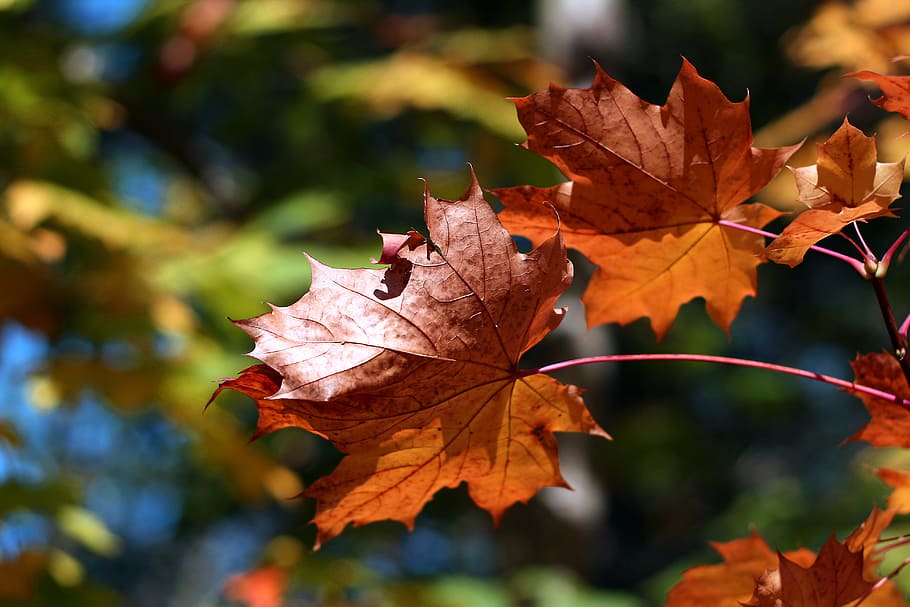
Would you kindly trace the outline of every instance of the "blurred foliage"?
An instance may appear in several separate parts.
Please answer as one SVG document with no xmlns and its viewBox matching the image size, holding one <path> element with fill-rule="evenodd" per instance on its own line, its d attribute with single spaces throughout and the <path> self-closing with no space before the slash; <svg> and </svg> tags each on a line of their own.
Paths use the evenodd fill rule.
<svg viewBox="0 0 910 607">
<path fill-rule="evenodd" d="M 226 319 L 261 314 L 264 301 L 287 305 L 307 289 L 308 269 L 301 250 L 334 266 L 367 266 L 380 245 L 374 230 L 401 231 L 421 225 L 423 177 L 438 196 L 456 197 L 467 184 L 470 160 L 485 187 L 555 183 L 557 171 L 513 146 L 524 138 L 507 97 L 591 76 L 590 55 L 647 99 L 661 103 L 683 53 L 735 100 L 750 92 L 760 144 L 774 146 L 826 135 L 845 112 L 869 130 L 881 117 L 860 85 L 836 77 L 854 68 L 901 72 L 890 56 L 909 53 L 904 2 L 869 0 L 847 3 L 649 0 L 627 5 L 622 43 L 578 35 L 560 67 L 541 57 L 537 42 L 564 21 L 539 22 L 551 4 L 387 0 L 0 0 L 0 605 L 460 605 L 632 606 L 659 600 L 684 567 L 710 554 L 706 541 L 743 536 L 752 523 L 781 548 L 819 544 L 832 528 L 851 529 L 883 493 L 851 448 L 836 447 L 863 420 L 858 401 L 786 378 L 686 365 L 571 370 L 564 377 L 585 386 L 595 414 L 616 439 L 613 445 L 571 440 L 562 444 L 566 475 L 578 490 L 572 497 L 556 489 L 509 513 L 498 530 L 456 490 L 437 497 L 409 535 L 400 526 L 379 524 L 351 531 L 313 554 L 309 502 L 290 498 L 336 463 L 339 455 L 316 438 L 288 429 L 249 445 L 256 414 L 250 402 L 227 394 L 202 413 L 217 378 L 243 369 L 249 342 Z M 692 305 L 658 347 L 644 325 L 587 333 L 572 320 L 531 355 L 547 361 L 606 351 L 693 351 L 751 356 L 847 376 L 850 356 L 885 345 L 871 295 L 824 261 L 805 269 L 762 268 L 760 300 L 747 305 L 730 342 Z M 906 268 L 895 268 L 895 301 L 907 301 Z M 785 207 L 793 200 L 785 185 L 775 185 L 766 200 Z M 880 127 L 883 143 L 907 127 L 893 121 Z M 587 15 L 566 13 L 566 21 L 584 25 Z M 576 257 L 581 283 L 590 269 Z M 888 224 L 869 234 L 894 234 Z"/>
</svg>

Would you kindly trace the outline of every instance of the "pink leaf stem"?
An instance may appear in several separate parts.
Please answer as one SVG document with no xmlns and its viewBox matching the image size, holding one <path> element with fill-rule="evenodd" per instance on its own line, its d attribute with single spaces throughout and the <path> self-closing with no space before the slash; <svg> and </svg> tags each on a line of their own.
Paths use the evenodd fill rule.
<svg viewBox="0 0 910 607">
<path fill-rule="evenodd" d="M 856 259 L 835 251 L 812 244 L 809 248 L 813 251 L 833 257 L 847 263 L 865 278 L 868 274 L 863 263 Z M 720 219 L 717 223 L 722 226 L 752 233 L 774 239 L 780 235 L 727 220 Z M 848 238 L 851 242 L 853 240 Z"/>
<path fill-rule="evenodd" d="M 883 257 L 879 265 L 884 267 L 885 272 L 889 266 L 892 259 L 901 245 L 910 235 L 910 226 L 900 234 L 900 235 L 889 248 Z"/>
<path fill-rule="evenodd" d="M 592 356 L 555 363 L 531 370 L 523 371 L 524 376 L 539 373 L 547 373 L 558 370 L 587 364 L 644 361 L 677 361 L 704 362 L 762 369 L 796 376 L 830 384 L 847 391 L 860 392 L 895 403 L 910 410 L 910 401 L 891 393 L 857 383 L 807 370 L 754 360 L 720 356 L 693 354 L 671 354 L 653 353 L 651 354 L 627 354 Z"/>
<path fill-rule="evenodd" d="M 888 544 L 883 546 L 877 546 L 872 552 L 873 555 L 878 556 L 892 550 L 909 545 L 910 545 L 910 538 L 905 535 L 892 538 L 879 540 L 879 544 Z"/>
<path fill-rule="evenodd" d="M 864 257 L 877 261 L 874 254 L 871 249 L 866 242 L 861 232 L 858 222 L 854 221 L 852 224 L 859 240 L 864 250 Z"/>
</svg>

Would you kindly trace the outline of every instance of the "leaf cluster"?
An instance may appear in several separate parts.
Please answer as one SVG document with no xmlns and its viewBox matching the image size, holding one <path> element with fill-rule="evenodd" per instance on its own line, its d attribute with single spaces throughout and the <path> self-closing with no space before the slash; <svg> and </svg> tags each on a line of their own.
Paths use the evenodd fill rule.
<svg viewBox="0 0 910 607">
<path fill-rule="evenodd" d="M 424 194 L 428 234 L 384 235 L 379 269 L 337 270 L 310 260 L 314 277 L 310 291 L 292 305 L 236 323 L 255 340 L 251 355 L 263 362 L 218 386 L 246 393 L 259 403 L 259 434 L 294 425 L 328 439 L 346 456 L 334 471 L 303 493 L 316 499 L 317 547 L 353 525 L 392 518 L 412 528 L 417 514 L 439 489 L 467 483 L 472 499 L 498 522 L 510 504 L 526 501 L 544 486 L 567 486 L 559 471 L 554 431 L 607 435 L 591 418 L 576 387 L 551 380 L 545 373 L 584 364 L 640 360 L 690 360 L 749 366 L 817 379 L 859 395 L 874 419 L 852 438 L 881 446 L 908 446 L 901 428 L 910 408 L 907 338 L 910 316 L 898 327 L 883 281 L 910 229 L 905 230 L 880 257 L 867 245 L 858 224 L 893 216 L 905 162 L 878 163 L 875 141 L 847 122 L 817 148 L 818 164 L 793 169 L 802 210 L 779 235 L 764 229 L 783 213 L 750 199 L 779 172 L 801 144 L 780 148 L 754 148 L 747 101 L 733 103 L 685 59 L 664 106 L 648 104 L 599 68 L 590 89 L 556 87 L 514 101 L 529 139 L 524 147 L 552 161 L 569 180 L 551 187 L 521 186 L 494 190 L 505 208 L 495 216 L 475 178 L 461 199 L 448 201 Z M 659 341 L 687 301 L 701 297 L 712 320 L 728 333 L 745 297 L 757 295 L 757 266 L 768 260 L 795 268 L 810 250 L 844 261 L 873 287 L 891 343 L 891 351 L 857 357 L 853 382 L 776 364 L 696 354 L 641 354 L 592 356 L 528 370 L 519 367 L 519 357 L 556 327 L 565 311 L 552 308 L 573 277 L 565 246 L 577 249 L 598 268 L 583 297 L 588 327 L 648 318 Z M 717 547 L 726 564 L 692 569 L 668 596 L 671 606 L 738 601 L 751 605 L 846 605 L 873 595 L 880 604 L 904 605 L 890 580 L 901 568 L 879 578 L 877 543 L 898 510 L 877 511 L 842 543 L 832 535 L 817 556 L 807 551 L 775 556 L 759 536 Z M 858 73 L 883 83 L 882 107 L 903 111 L 907 78 Z M 837 234 L 854 246 L 853 256 L 817 245 Z M 536 246 L 529 254 L 519 253 L 510 234 L 526 235 Z"/>
</svg>

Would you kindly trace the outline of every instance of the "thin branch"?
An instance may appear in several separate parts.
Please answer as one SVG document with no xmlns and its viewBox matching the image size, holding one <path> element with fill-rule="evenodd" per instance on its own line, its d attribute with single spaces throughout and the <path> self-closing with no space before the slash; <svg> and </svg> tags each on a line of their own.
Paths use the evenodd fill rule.
<svg viewBox="0 0 910 607">
<path fill-rule="evenodd" d="M 867 252 L 852 238 L 848 235 L 841 231 L 837 233 L 837 235 L 847 241 L 860 255 L 863 259 L 867 259 Z"/>
<path fill-rule="evenodd" d="M 910 544 L 910 538 L 905 534 L 897 537 L 884 539 L 880 539 L 878 544 L 888 544 L 884 546 L 877 546 L 872 552 L 873 555 L 878 556 L 887 552 Z"/>
<path fill-rule="evenodd" d="M 883 257 L 879 265 L 885 269 L 881 270 L 886 273 L 893 257 L 901 245 L 910 235 L 910 226 L 900 234 L 900 235 L 889 248 Z"/>
<path fill-rule="evenodd" d="M 548 365 L 535 369 L 521 371 L 524 376 L 540 373 L 547 373 L 562 369 L 594 363 L 608 363 L 642 361 L 677 361 L 704 362 L 762 369 L 795 376 L 830 384 L 849 392 L 858 392 L 889 401 L 910 410 L 910 401 L 897 395 L 857 383 L 802 369 L 754 360 L 711 355 L 689 354 L 668 354 L 655 353 L 651 354 L 627 354 L 595 356 L 569 360 Z"/>
<path fill-rule="evenodd" d="M 881 277 L 874 275 L 869 280 L 873 287 L 892 347 L 892 353 L 898 361 L 905 377 L 910 383 L 910 358 L 907 351 L 908 346 L 905 322 L 902 328 L 898 328 L 888 296 Z"/>
<path fill-rule="evenodd" d="M 819 253 L 827 255 L 848 263 L 852 267 L 865 278 L 867 277 L 867 272 L 863 263 L 856 259 L 835 251 L 815 245 L 811 245 L 809 249 Z M 755 228 L 726 220 L 718 220 L 718 225 L 751 233 L 774 239 L 779 238 L 778 234 Z M 862 250 L 854 243 L 854 244 L 862 254 Z M 846 237 L 849 241 L 853 242 L 851 238 Z"/>
</svg>

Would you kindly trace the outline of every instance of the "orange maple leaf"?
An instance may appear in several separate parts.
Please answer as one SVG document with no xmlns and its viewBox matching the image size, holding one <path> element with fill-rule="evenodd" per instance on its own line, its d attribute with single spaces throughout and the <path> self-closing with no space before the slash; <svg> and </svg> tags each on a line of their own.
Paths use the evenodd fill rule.
<svg viewBox="0 0 910 607">
<path fill-rule="evenodd" d="M 670 590 L 665 607 L 721 607 L 743 603 L 751 597 L 758 577 L 767 570 L 776 568 L 778 564 L 777 553 L 771 550 L 763 538 L 754 530 L 750 537 L 724 543 L 712 542 L 711 546 L 723 559 L 724 563 L 712 565 L 700 565 L 689 569 L 683 573 L 682 580 Z M 809 550 L 803 549 L 789 554 L 789 557 L 810 565 L 815 555 Z"/>
<path fill-rule="evenodd" d="M 881 97 L 871 100 L 871 102 L 887 111 L 899 113 L 910 120 L 910 76 L 888 76 L 865 70 L 847 74 L 845 76 L 873 82 L 877 84 L 883 93 Z"/>
<path fill-rule="evenodd" d="M 759 229 L 780 214 L 762 204 L 742 204 L 777 174 L 797 146 L 778 149 L 754 149 L 747 101 L 731 103 L 714 83 L 700 77 L 692 65 L 685 60 L 664 106 L 648 104 L 598 67 L 595 80 L 589 89 L 567 89 L 556 86 L 515 101 L 520 121 L 529 135 L 525 147 L 553 162 L 572 181 L 552 188 L 520 187 L 494 191 L 505 205 L 500 217 L 508 229 L 540 243 L 553 229 L 551 206 L 557 208 L 567 245 L 577 249 L 599 267 L 583 297 L 588 326 L 611 322 L 626 324 L 646 316 L 659 339 L 669 328 L 683 303 L 703 296 L 710 317 L 727 331 L 744 298 L 756 293 L 756 266 L 762 262 L 764 237 L 721 225 L 722 220 Z"/>
<path fill-rule="evenodd" d="M 768 245 L 768 259 L 794 267 L 800 263 L 810 247 L 828 236 L 838 233 L 851 223 L 884 216 L 895 217 L 889 206 L 900 196 L 899 190 L 904 176 L 904 160 L 892 163 L 878 163 L 874 137 L 866 136 L 845 118 L 841 126 L 826 142 L 817 144 L 818 164 L 792 169 L 796 180 L 800 200 L 810 208 L 797 216 L 778 237 Z"/>
<path fill-rule="evenodd" d="M 382 262 L 391 264 L 388 269 L 332 269 L 312 260 L 312 283 L 308 293 L 289 307 L 272 307 L 271 313 L 236 323 L 256 341 L 251 355 L 264 362 L 221 386 L 250 394 L 260 404 L 259 434 L 287 426 L 298 426 L 327 438 L 346 456 L 332 474 L 317 481 L 303 493 L 317 500 L 318 545 L 340 533 L 349 522 L 358 525 L 391 518 L 411 527 L 418 513 L 439 489 L 467 483 L 470 497 L 497 520 L 512 503 L 528 501 L 543 486 L 567 486 L 560 473 L 554 431 L 574 431 L 607 436 L 587 412 L 578 388 L 518 368 L 519 357 L 561 322 L 563 310 L 554 310 L 555 301 L 571 282 L 572 268 L 558 231 L 528 255 L 520 253 L 486 201 L 475 178 L 462 199 L 453 202 L 425 195 L 425 215 L 431 242 L 416 234 L 384 236 Z"/>
<path fill-rule="evenodd" d="M 881 533 L 890 523 L 895 513 L 891 510 L 883 511 L 876 508 L 864 522 L 842 542 L 830 537 L 817 556 L 810 550 L 802 548 L 784 553 L 775 553 L 757 533 L 753 532 L 750 537 L 711 545 L 724 558 L 721 564 L 696 566 L 683 573 L 682 580 L 670 590 L 666 607 L 717 607 L 739 604 L 760 607 L 837 607 L 855 600 L 869 593 L 879 578 L 873 571 L 879 562 L 873 551 Z M 864 604 L 896 607 L 906 605 L 894 585 L 889 580 L 876 590 Z"/>
<path fill-rule="evenodd" d="M 892 446 L 910 448 L 910 410 L 902 405 L 862 393 L 855 393 L 864 404 L 871 416 L 870 422 L 859 431 L 848 439 L 848 441 L 862 440 L 879 447 Z M 910 388 L 899 363 L 892 355 L 884 352 L 859 356 L 851 362 L 856 382 L 906 399 L 910 398 Z"/>
<path fill-rule="evenodd" d="M 752 599 L 744 604 L 762 607 L 837 607 L 858 599 L 871 591 L 874 582 L 865 580 L 863 576 L 864 566 L 862 550 L 852 551 L 831 534 L 811 566 L 805 568 L 784 555 L 780 555 L 778 569 L 765 572 L 756 582 L 756 587 Z"/>
</svg>

